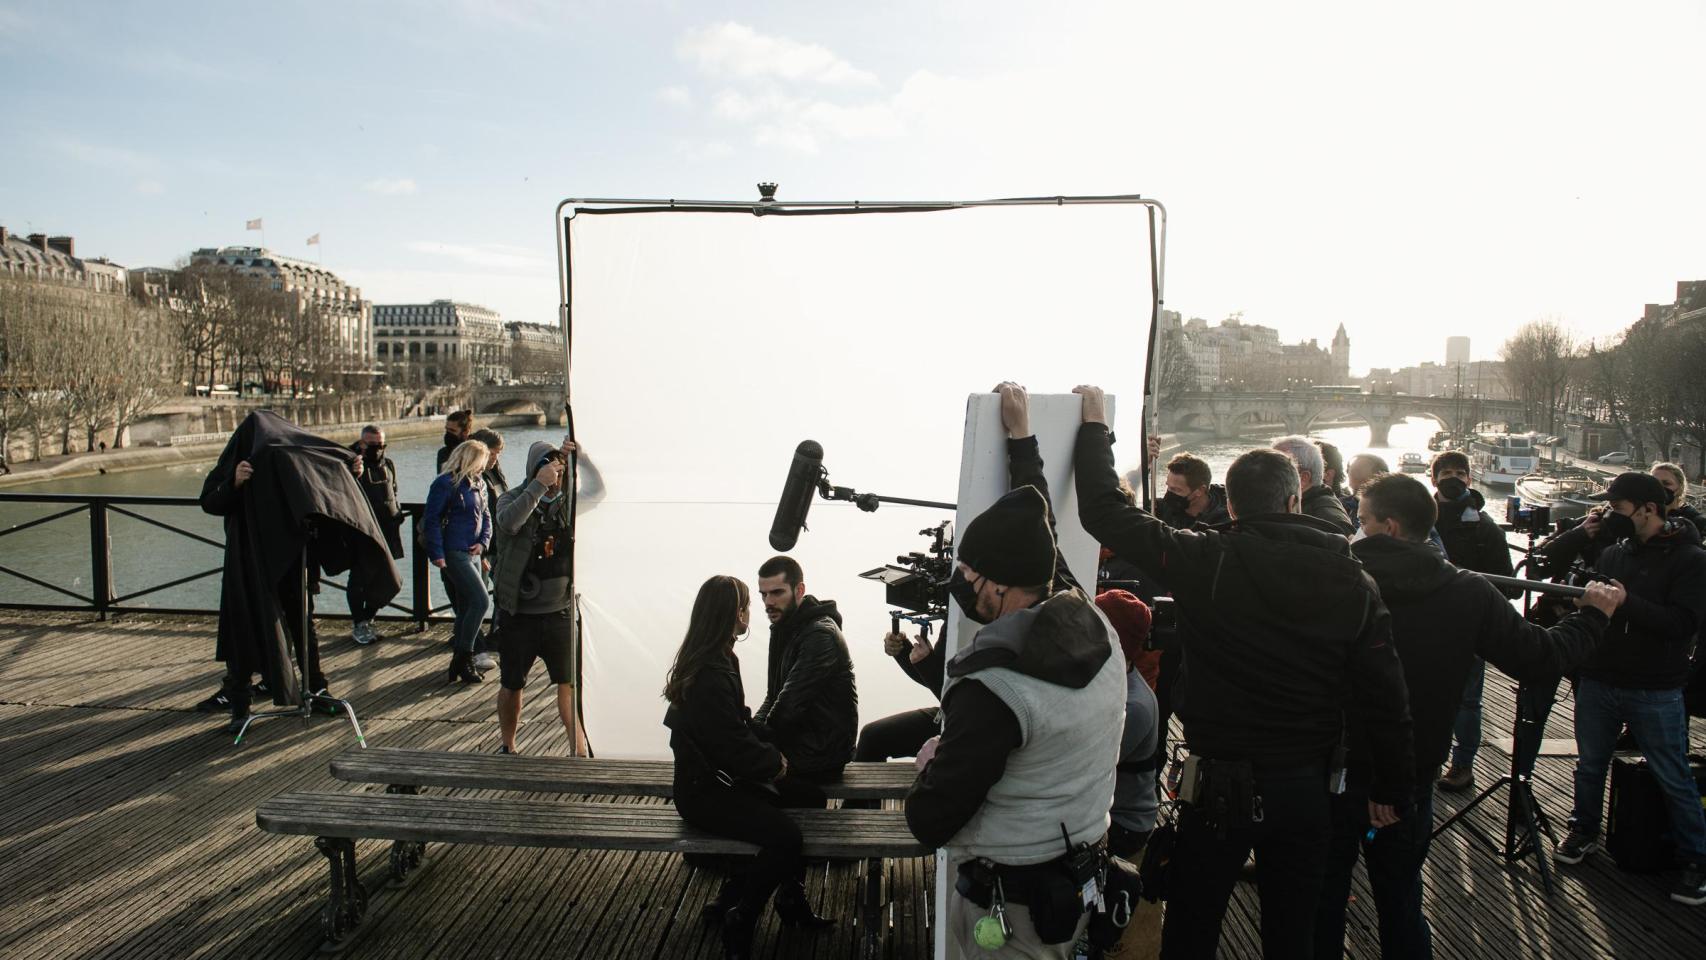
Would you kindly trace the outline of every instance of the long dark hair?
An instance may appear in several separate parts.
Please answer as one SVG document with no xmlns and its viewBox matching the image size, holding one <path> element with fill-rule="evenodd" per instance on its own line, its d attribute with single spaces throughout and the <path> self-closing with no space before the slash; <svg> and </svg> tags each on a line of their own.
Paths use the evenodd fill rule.
<svg viewBox="0 0 1706 960">
<path fill-rule="evenodd" d="M 672 705 L 681 701 L 699 670 L 712 660 L 725 654 L 732 644 L 739 611 L 748 607 L 751 598 L 747 585 L 736 577 L 715 574 L 700 587 L 693 606 L 686 634 L 668 675 L 663 695 Z"/>
</svg>

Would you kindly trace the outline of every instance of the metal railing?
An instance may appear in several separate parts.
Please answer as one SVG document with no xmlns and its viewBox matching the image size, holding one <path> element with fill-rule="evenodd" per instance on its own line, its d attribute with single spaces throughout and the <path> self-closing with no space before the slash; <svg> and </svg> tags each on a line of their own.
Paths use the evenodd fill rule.
<svg viewBox="0 0 1706 960">
<path fill-rule="evenodd" d="M 113 573 L 112 518 L 117 515 L 150 525 L 184 539 L 224 550 L 224 542 L 139 512 L 144 507 L 190 509 L 202 516 L 198 497 L 170 496 L 0 493 L 0 509 L 9 504 L 44 504 L 65 509 L 0 528 L 0 584 L 10 577 L 67 598 L 65 602 L 44 603 L 9 600 L 0 593 L 0 609 L 95 612 L 103 619 L 115 613 L 218 614 L 218 606 L 157 606 L 136 603 L 139 599 L 224 573 L 223 564 L 123 594 L 117 594 Z M 27 573 L 10 565 L 17 551 L 10 551 L 4 538 L 82 513 L 88 514 L 88 593 Z M 424 502 L 400 503 L 403 510 L 411 597 L 407 605 L 392 601 L 384 606 L 380 619 L 413 621 L 419 631 L 437 615 L 450 610 L 450 605 L 432 606 L 431 568 L 424 550 L 416 548 L 411 538 L 424 512 Z M 324 576 L 319 582 L 347 593 L 347 584 Z M 318 609 L 316 616 L 347 617 L 347 613 Z"/>
</svg>

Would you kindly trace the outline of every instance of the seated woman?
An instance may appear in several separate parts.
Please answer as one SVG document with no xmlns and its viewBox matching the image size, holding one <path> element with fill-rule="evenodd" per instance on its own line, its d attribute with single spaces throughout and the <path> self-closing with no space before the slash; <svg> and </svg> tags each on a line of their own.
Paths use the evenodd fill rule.
<svg viewBox="0 0 1706 960">
<path fill-rule="evenodd" d="M 784 925 L 823 929 L 833 922 L 815 915 L 805 897 L 801 831 L 779 808 L 823 806 L 822 792 L 787 779 L 788 762 L 778 749 L 758 738 L 752 730 L 734 644 L 748 633 L 750 618 L 748 586 L 734 577 L 718 575 L 707 580 L 697 593 L 686 636 L 676 656 L 663 693 L 670 705 L 666 714 L 674 757 L 674 797 L 677 810 L 687 823 L 714 834 L 757 844 L 762 849 L 744 875 L 727 883 L 706 915 L 721 922 L 726 958 L 750 957 L 754 928 L 774 890 L 778 917 Z"/>
</svg>

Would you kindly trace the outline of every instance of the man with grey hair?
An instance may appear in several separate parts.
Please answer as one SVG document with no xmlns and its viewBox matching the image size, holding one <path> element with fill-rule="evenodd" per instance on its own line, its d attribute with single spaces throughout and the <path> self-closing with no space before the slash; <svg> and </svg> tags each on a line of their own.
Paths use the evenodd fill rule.
<svg viewBox="0 0 1706 960">
<path fill-rule="evenodd" d="M 1371 825 L 1388 827 L 1406 815 L 1415 777 L 1407 689 L 1392 641 L 1390 619 L 1371 578 L 1352 554 L 1347 539 L 1298 514 L 1303 485 L 1293 460 L 1273 450 L 1252 450 L 1239 457 L 1225 475 L 1231 524 L 1203 530 L 1174 530 L 1120 496 L 1102 390 L 1083 386 L 1083 422 L 1076 441 L 1075 476 L 1081 525 L 1098 543 L 1171 587 L 1179 614 L 1182 667 L 1177 707 L 1194 760 L 1181 787 L 1184 803 L 1168 875 L 1169 902 L 1163 935 L 1162 957 L 1213 957 L 1232 889 L 1249 852 L 1255 850 L 1264 956 L 1313 956 L 1314 919 L 1324 880 L 1330 818 L 1329 770 L 1334 756 L 1353 742 L 1373 769 L 1367 807 Z"/>
<path fill-rule="evenodd" d="M 1325 462 L 1321 449 L 1307 437 L 1294 435 L 1281 438 L 1273 443 L 1273 449 L 1285 454 L 1296 464 L 1300 483 L 1301 513 L 1327 523 L 1342 535 L 1348 536 L 1354 533 L 1355 527 L 1344 507 L 1332 490 L 1324 484 Z"/>
</svg>

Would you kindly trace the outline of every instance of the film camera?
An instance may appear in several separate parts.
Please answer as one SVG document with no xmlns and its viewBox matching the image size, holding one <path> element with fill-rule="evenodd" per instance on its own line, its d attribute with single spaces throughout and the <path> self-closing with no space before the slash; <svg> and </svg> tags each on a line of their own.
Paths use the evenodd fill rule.
<svg viewBox="0 0 1706 960">
<path fill-rule="evenodd" d="M 1514 532 L 1527 533 L 1537 536 L 1546 534 L 1552 527 L 1550 506 L 1541 505 L 1527 505 L 1517 496 L 1508 496 L 1506 500 L 1506 528 Z"/>
<path fill-rule="evenodd" d="M 896 557 L 896 562 L 858 574 L 863 578 L 880 582 L 885 586 L 885 600 L 890 605 L 916 614 L 905 619 L 914 621 L 945 620 L 947 613 L 947 584 L 954 570 L 953 521 L 949 520 L 919 531 L 919 535 L 931 539 L 930 546 L 926 550 L 910 552 Z"/>
</svg>

